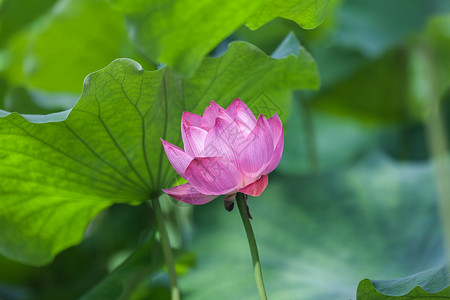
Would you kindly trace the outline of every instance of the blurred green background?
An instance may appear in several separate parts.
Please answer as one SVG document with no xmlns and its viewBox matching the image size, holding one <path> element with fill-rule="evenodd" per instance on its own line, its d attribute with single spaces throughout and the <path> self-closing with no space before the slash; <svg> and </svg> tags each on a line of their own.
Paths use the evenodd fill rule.
<svg viewBox="0 0 450 300">
<path fill-rule="evenodd" d="M 325 21 L 315 29 L 305 30 L 292 21 L 277 18 L 256 30 L 241 26 L 214 48 L 209 55 L 218 56 L 226 50 L 228 43 L 237 40 L 249 41 L 270 55 L 291 31 L 316 60 L 322 84 L 318 91 L 295 91 L 289 110 L 277 112 L 285 119 L 285 147 L 283 159 L 269 180 L 269 186 L 262 196 L 249 200 L 269 297 L 273 299 L 355 299 L 358 282 L 364 278 L 385 279 L 407 276 L 446 262 L 445 237 L 450 231 L 448 224 L 450 194 L 445 191 L 448 180 L 447 143 L 450 126 L 450 2 L 445 0 L 331 0 Z M 32 1 L 22 0 L 2 0 L 0 4 L 0 109 L 28 114 L 45 114 L 71 108 L 81 93 L 85 76 L 104 67 L 118 57 L 134 58 L 146 70 L 154 70 L 162 66 L 149 58 L 135 39 L 134 22 L 139 18 L 121 5 L 126 1 L 59 0 Z M 155 226 L 150 209 L 145 203 L 139 206 L 116 205 L 101 213 L 89 226 L 82 243 L 63 252 L 47 267 L 31 267 L 0 257 L 0 300 L 45 299 L 151 299 L 169 299 L 168 282 L 156 245 L 149 245 Z M 220 199 L 200 207 L 183 206 L 162 195 L 170 221 L 172 244 L 177 248 L 178 268 L 183 299 L 256 299 L 248 247 L 237 212 L 226 213 Z M 155 256 L 153 260 L 138 251 L 131 263 L 107 276 L 128 257 L 140 247 Z M 269 111 L 276 111 L 277 104 L 270 94 L 263 94 Z M 122 298 L 111 296 L 119 285 L 127 288 L 118 293 Z M 152 268 L 141 268 L 150 259 Z"/>
</svg>

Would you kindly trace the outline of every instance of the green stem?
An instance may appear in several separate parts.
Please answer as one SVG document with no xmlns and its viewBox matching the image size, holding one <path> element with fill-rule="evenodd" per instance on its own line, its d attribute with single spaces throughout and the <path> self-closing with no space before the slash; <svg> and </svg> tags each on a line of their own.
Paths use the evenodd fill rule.
<svg viewBox="0 0 450 300">
<path fill-rule="evenodd" d="M 244 226 L 247 236 L 250 248 L 253 264 L 255 278 L 257 287 L 261 300 L 267 300 L 266 292 L 265 290 L 262 273 L 261 266 L 256 242 L 253 230 L 250 221 L 247 208 L 246 199 L 246 195 L 237 192 L 236 199 L 239 210 Z"/>
<path fill-rule="evenodd" d="M 164 222 L 163 214 L 161 208 L 158 196 L 151 199 L 157 223 L 161 243 L 167 266 L 168 270 L 170 286 L 171 294 L 171 300 L 180 300 L 180 295 L 177 283 L 177 275 L 176 275 L 174 259 L 172 252 L 168 235 Z"/>
</svg>

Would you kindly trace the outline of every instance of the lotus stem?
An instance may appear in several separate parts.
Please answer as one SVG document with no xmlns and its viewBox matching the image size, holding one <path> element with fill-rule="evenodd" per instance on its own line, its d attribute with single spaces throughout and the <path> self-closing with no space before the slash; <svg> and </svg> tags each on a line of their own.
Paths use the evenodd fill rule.
<svg viewBox="0 0 450 300">
<path fill-rule="evenodd" d="M 248 240 L 253 263 L 254 274 L 255 276 L 256 284 L 261 300 L 267 300 L 267 297 L 264 285 L 261 266 L 260 260 L 257 247 L 256 241 L 249 217 L 249 212 L 247 207 L 246 198 L 247 196 L 241 193 L 237 193 L 236 198 L 237 203 L 239 210 L 244 226 Z"/>
</svg>

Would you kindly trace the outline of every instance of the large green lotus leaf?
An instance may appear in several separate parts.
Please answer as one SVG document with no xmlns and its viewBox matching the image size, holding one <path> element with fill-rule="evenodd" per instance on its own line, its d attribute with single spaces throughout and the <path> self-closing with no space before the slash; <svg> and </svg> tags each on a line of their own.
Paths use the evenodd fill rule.
<svg viewBox="0 0 450 300">
<path fill-rule="evenodd" d="M 366 279 L 360 282 L 358 286 L 357 295 L 357 300 L 363 300 L 414 299 L 418 300 L 433 299 L 450 299 L 450 264 L 444 264 L 444 265 L 432 268 L 432 269 L 402 278 L 387 280 L 372 280 Z"/>
<path fill-rule="evenodd" d="M 242 42 L 231 43 L 228 51 L 222 57 L 205 59 L 198 71 L 190 80 L 184 80 L 168 67 L 155 71 L 144 71 L 136 62 L 126 59 L 116 60 L 104 69 L 90 75 L 86 79 L 82 96 L 71 110 L 48 115 L 22 115 L 0 111 L 0 252 L 10 258 L 30 264 L 39 265 L 47 263 L 61 250 L 80 241 L 86 224 L 100 211 L 113 203 L 125 203 L 136 204 L 161 193 L 161 187 L 167 187 L 177 179 L 162 149 L 160 137 L 180 145 L 180 121 L 183 110 L 202 113 L 212 99 L 226 107 L 234 98 L 251 99 L 249 103 L 255 113 L 261 112 L 260 105 L 266 102 L 264 91 L 277 89 L 287 91 L 294 88 L 315 88 L 318 84 L 318 74 L 314 62 L 301 47 L 297 47 L 295 52 L 284 52 L 285 58 L 271 58 L 250 44 Z M 284 111 L 288 103 L 272 98 L 270 103 Z"/>
<path fill-rule="evenodd" d="M 279 1 L 275 2 L 264 0 L 251 1 L 235 0 L 218 2 L 213 0 L 172 0 L 168 1 L 130 0 L 111 0 L 116 7 L 126 13 L 130 35 L 137 46 L 150 58 L 157 62 L 165 63 L 176 68 L 180 73 L 191 75 L 200 64 L 202 58 L 212 50 L 223 40 L 241 25 L 249 21 L 252 27 L 257 27 L 279 15 L 294 19 L 301 25 L 308 27 L 317 26 L 325 16 L 328 0 L 313 0 Z"/>
<path fill-rule="evenodd" d="M 366 157 L 349 169 L 315 177 L 283 176 L 276 174 L 270 176 L 267 190 L 259 198 L 250 198 L 248 202 L 253 218 L 252 222 L 259 248 L 264 277 L 269 298 L 291 300 L 355 299 L 358 282 L 363 278 L 392 278 L 406 276 L 442 263 L 445 255 L 432 168 L 427 164 L 400 164 L 376 153 Z M 257 299 L 258 294 L 254 282 L 250 253 L 242 223 L 237 210 L 230 213 L 224 210 L 222 200 L 204 206 L 196 207 L 198 233 L 191 248 L 199 255 L 197 268 L 181 278 L 181 285 L 187 299 L 220 299 Z"/>
</svg>

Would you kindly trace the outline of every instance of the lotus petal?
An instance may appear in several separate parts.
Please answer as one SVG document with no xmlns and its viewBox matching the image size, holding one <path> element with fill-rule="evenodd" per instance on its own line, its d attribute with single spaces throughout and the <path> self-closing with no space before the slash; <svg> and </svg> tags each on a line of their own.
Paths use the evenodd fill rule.
<svg viewBox="0 0 450 300">
<path fill-rule="evenodd" d="M 215 199 L 218 195 L 206 195 L 201 193 L 194 187 L 189 183 L 184 184 L 167 189 L 163 189 L 163 191 L 173 198 L 180 201 L 191 204 L 195 205 L 199 205 L 207 203 Z"/>
<path fill-rule="evenodd" d="M 194 158 L 185 171 L 186 178 L 200 193 L 211 195 L 220 195 L 229 193 L 237 189 L 242 180 L 239 172 L 235 166 L 229 161 L 221 157 L 206 157 L 204 158 Z"/>
</svg>

